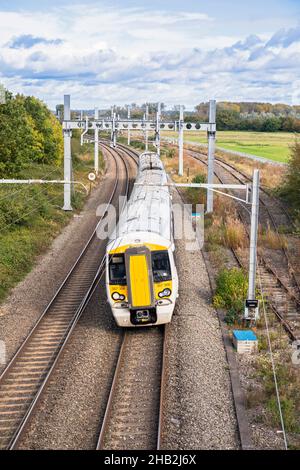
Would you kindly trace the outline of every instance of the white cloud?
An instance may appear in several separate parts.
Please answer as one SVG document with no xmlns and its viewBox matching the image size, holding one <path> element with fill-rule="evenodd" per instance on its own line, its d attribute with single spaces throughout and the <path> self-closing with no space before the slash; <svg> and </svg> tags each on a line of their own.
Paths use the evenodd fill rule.
<svg viewBox="0 0 300 470">
<path fill-rule="evenodd" d="M 300 69 L 300 27 L 289 30 L 282 30 L 273 35 L 251 35 L 247 37 L 240 37 L 212 34 L 214 20 L 203 13 L 155 11 L 148 12 L 142 9 L 131 9 L 115 10 L 111 8 L 96 7 L 85 9 L 76 6 L 62 8 L 45 13 L 22 13 L 0 12 L 0 80 L 13 91 L 36 95 L 45 100 L 52 106 L 61 101 L 63 93 L 70 92 L 73 96 L 74 106 L 105 105 L 135 101 L 162 100 L 170 104 L 182 102 L 191 107 L 200 101 L 211 98 L 224 99 L 291 101 L 291 83 L 296 80 Z"/>
</svg>

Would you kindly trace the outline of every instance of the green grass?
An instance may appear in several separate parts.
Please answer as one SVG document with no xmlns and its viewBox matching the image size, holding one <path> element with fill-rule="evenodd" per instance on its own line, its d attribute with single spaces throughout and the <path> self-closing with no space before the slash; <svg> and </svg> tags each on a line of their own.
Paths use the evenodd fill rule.
<svg viewBox="0 0 300 470">
<path fill-rule="evenodd" d="M 6 186 L 0 185 L 0 303 L 4 300 L 10 291 L 32 268 L 38 255 L 42 254 L 50 245 L 52 241 L 73 216 L 73 213 L 65 212 L 61 209 L 63 205 L 63 185 L 22 185 Z M 29 178 L 36 179 L 63 179 L 63 169 L 48 165 L 31 165 L 24 170 L 16 178 L 25 179 Z M 92 149 L 85 147 L 84 156 L 75 158 L 73 163 L 74 179 L 87 183 L 87 176 L 93 166 L 93 161 L 90 157 Z M 82 187 L 76 187 L 76 191 L 72 201 L 72 205 L 75 211 L 82 207 L 87 196 Z"/>
<path fill-rule="evenodd" d="M 257 132 L 250 132 L 238 131 L 234 132 L 230 131 L 217 131 L 217 146 L 233 151 L 236 151 L 266 158 L 274 161 L 287 162 L 290 154 L 290 147 L 294 142 L 297 134 L 284 132 L 273 133 Z M 192 132 L 186 132 L 184 137 L 185 141 L 197 142 L 202 143 L 206 143 L 207 141 L 205 133 L 198 133 L 190 131 Z M 171 133 L 164 133 L 166 134 L 171 136 Z"/>
</svg>

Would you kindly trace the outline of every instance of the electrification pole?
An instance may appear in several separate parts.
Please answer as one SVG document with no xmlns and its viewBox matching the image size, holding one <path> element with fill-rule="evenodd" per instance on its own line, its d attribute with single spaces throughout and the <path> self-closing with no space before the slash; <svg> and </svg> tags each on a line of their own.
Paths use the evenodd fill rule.
<svg viewBox="0 0 300 470">
<path fill-rule="evenodd" d="M 145 150 L 148 151 L 148 131 L 146 128 L 145 135 Z M 149 107 L 147 103 L 146 105 L 146 111 L 145 116 L 146 122 L 148 121 L 149 117 Z"/>
<path fill-rule="evenodd" d="M 156 124 L 156 146 L 158 155 L 160 156 L 160 128 L 161 110 L 161 104 L 159 101 L 157 109 Z"/>
<path fill-rule="evenodd" d="M 116 114 L 114 111 L 113 115 L 112 132 L 112 139 L 114 149 L 116 147 L 117 139 L 116 121 Z"/>
<path fill-rule="evenodd" d="M 254 169 L 253 175 L 252 194 L 251 222 L 250 244 L 249 263 L 249 275 L 248 298 L 246 302 L 245 313 L 245 319 L 257 319 L 259 314 L 258 309 L 258 302 L 256 299 L 256 276 L 257 254 L 258 223 L 259 209 L 259 193 L 260 175 L 258 169 Z"/>
<path fill-rule="evenodd" d="M 114 135 L 114 106 L 111 106 L 111 120 L 112 124 L 111 131 L 111 144 L 113 147 Z"/>
<path fill-rule="evenodd" d="M 64 180 L 69 182 L 64 184 L 64 203 L 63 210 L 68 211 L 72 211 L 71 200 L 71 179 L 72 171 L 71 148 L 71 142 L 72 130 L 67 127 L 64 130 Z M 70 95 L 64 95 L 64 121 L 71 121 L 70 99 Z"/>
<path fill-rule="evenodd" d="M 99 171 L 99 130 L 97 126 L 95 127 L 94 136 L 95 141 L 94 144 L 94 167 L 96 175 L 98 175 Z M 99 118 L 99 111 L 97 107 L 95 109 L 95 115 L 94 117 L 96 122 Z"/>
<path fill-rule="evenodd" d="M 128 126 L 128 145 L 130 145 L 131 141 L 130 131 L 129 127 L 129 123 Z M 130 119 L 131 115 L 131 110 L 129 104 L 128 106 L 128 120 Z"/>
<path fill-rule="evenodd" d="M 180 105 L 180 109 L 179 126 L 178 130 L 179 134 L 178 136 L 179 154 L 179 167 L 178 172 L 179 176 L 183 176 L 183 139 L 184 141 L 183 132 L 184 132 L 183 128 L 184 114 L 184 110 L 182 105 Z"/>
<path fill-rule="evenodd" d="M 213 184 L 214 180 L 214 160 L 215 150 L 216 130 L 209 129 L 208 134 L 208 179 L 207 177 L 208 184 Z M 216 100 L 210 100 L 209 105 L 209 122 L 212 126 L 216 124 Z M 213 213 L 213 191 L 209 190 L 207 192 L 207 213 Z"/>
</svg>

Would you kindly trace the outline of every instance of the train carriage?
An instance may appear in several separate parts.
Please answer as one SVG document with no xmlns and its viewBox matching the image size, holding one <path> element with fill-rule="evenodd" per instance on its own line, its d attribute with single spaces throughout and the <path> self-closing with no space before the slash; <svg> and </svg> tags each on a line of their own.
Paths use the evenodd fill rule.
<svg viewBox="0 0 300 470">
<path fill-rule="evenodd" d="M 167 176 L 159 156 L 154 153 L 146 152 L 139 157 L 139 169 L 134 188 L 131 196 L 122 213 L 116 229 L 112 235 L 107 246 L 106 267 L 106 283 L 107 295 L 116 323 L 123 327 L 164 324 L 171 321 L 176 299 L 178 294 L 178 281 L 177 272 L 174 260 L 174 251 L 173 228 L 170 191 L 167 184 Z"/>
</svg>

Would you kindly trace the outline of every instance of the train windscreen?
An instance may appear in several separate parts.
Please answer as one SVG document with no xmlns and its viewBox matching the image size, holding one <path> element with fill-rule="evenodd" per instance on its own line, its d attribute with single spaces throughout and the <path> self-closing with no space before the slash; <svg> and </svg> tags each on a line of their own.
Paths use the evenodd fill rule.
<svg viewBox="0 0 300 470">
<path fill-rule="evenodd" d="M 161 282 L 165 281 L 170 280 L 172 279 L 171 270 L 168 251 L 158 251 L 156 252 L 152 252 L 152 264 L 153 278 L 154 282 Z"/>
<path fill-rule="evenodd" d="M 121 255 L 116 255 L 112 256 L 112 257 L 109 264 L 109 272 L 110 284 L 121 285 L 125 285 L 126 283 L 126 276 L 125 259 L 123 254 L 119 254 Z"/>
</svg>

